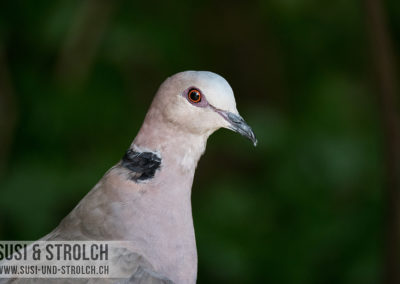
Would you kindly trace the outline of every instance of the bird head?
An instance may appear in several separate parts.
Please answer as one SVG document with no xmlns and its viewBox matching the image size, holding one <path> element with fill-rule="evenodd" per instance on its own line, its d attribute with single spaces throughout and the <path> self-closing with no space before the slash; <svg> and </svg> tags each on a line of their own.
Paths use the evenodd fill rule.
<svg viewBox="0 0 400 284">
<path fill-rule="evenodd" d="M 256 145 L 257 141 L 254 133 L 251 128 L 239 114 L 236 107 L 235 98 L 232 89 L 226 80 L 218 74 L 206 71 L 185 71 L 174 75 L 170 77 L 161 85 L 153 102 L 153 106 L 155 106 L 162 115 L 162 119 L 177 126 L 181 129 L 193 133 L 207 136 L 220 128 L 226 128 L 234 131 L 248 138 Z"/>
</svg>

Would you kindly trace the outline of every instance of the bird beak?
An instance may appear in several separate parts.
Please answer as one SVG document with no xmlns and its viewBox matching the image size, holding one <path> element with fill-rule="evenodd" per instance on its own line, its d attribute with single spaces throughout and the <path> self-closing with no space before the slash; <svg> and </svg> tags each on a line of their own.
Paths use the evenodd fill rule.
<svg viewBox="0 0 400 284">
<path fill-rule="evenodd" d="M 240 115 L 229 112 L 225 112 L 224 118 L 231 124 L 228 128 L 236 132 L 249 139 L 253 142 L 254 146 L 256 146 L 258 141 L 257 140 L 253 131 L 251 128 Z"/>
</svg>

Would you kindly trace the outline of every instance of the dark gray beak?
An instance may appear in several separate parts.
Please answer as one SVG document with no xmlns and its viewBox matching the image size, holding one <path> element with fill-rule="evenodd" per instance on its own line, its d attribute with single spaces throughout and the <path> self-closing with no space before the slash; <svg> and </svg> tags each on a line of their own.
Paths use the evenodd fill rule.
<svg viewBox="0 0 400 284">
<path fill-rule="evenodd" d="M 256 146 L 258 141 L 257 140 L 253 131 L 251 128 L 240 115 L 239 115 L 229 112 L 224 113 L 226 114 L 225 118 L 230 124 L 230 129 L 246 137 L 252 141 L 254 145 L 255 146 Z"/>
</svg>

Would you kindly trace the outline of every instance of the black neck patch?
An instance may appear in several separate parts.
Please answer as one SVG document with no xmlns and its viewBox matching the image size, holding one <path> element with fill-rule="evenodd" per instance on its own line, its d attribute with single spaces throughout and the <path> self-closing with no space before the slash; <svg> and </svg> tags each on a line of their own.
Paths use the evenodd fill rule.
<svg viewBox="0 0 400 284">
<path fill-rule="evenodd" d="M 154 153 L 150 152 L 139 152 L 132 150 L 134 149 L 129 149 L 125 154 L 122 159 L 121 165 L 131 171 L 130 179 L 136 182 L 140 181 L 144 181 L 153 178 L 157 169 L 159 169 L 161 164 L 161 158 Z"/>
</svg>

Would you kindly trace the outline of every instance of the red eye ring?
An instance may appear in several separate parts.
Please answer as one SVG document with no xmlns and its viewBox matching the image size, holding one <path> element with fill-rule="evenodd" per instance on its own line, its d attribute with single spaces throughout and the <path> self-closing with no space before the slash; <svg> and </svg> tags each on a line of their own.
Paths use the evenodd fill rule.
<svg viewBox="0 0 400 284">
<path fill-rule="evenodd" d="M 202 95 L 200 91 L 197 89 L 193 88 L 188 91 L 188 99 L 193 103 L 199 103 L 201 101 Z"/>
</svg>

